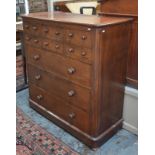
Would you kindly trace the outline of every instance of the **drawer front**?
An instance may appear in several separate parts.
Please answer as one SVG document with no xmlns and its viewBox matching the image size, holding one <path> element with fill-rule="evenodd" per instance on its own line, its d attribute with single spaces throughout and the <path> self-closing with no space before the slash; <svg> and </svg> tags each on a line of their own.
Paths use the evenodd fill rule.
<svg viewBox="0 0 155 155">
<path fill-rule="evenodd" d="M 58 41 L 62 41 L 64 38 L 64 32 L 63 28 L 58 25 L 50 24 L 43 24 L 42 27 L 41 35 L 44 37 Z"/>
<path fill-rule="evenodd" d="M 76 47 L 72 45 L 66 44 L 65 47 L 64 52 L 66 56 L 79 60 L 83 62 L 91 64 L 92 62 L 92 53 L 91 49 L 86 48 Z"/>
<path fill-rule="evenodd" d="M 82 47 L 92 48 L 92 32 L 90 31 L 91 32 L 87 31 L 89 32 L 85 31 L 76 30 L 72 29 L 74 30 L 66 30 L 65 33 L 65 41 L 68 43 Z"/>
<path fill-rule="evenodd" d="M 82 63 L 78 61 L 69 59 L 59 55 L 55 54 L 51 52 L 43 51 L 33 47 L 27 46 L 27 61 L 32 64 L 33 64 L 49 72 L 51 72 L 64 77 L 76 83 L 87 86 L 89 87 L 91 82 L 91 66 L 87 64 Z"/>
<path fill-rule="evenodd" d="M 63 54 L 63 43 L 57 41 L 46 39 L 42 39 L 38 37 L 30 36 L 29 34 L 25 34 L 25 43 L 31 45 L 35 47 L 43 48 L 43 49 L 47 50 L 61 54 Z"/>
<path fill-rule="evenodd" d="M 28 65 L 29 79 L 29 83 L 32 83 L 45 90 L 52 94 L 54 94 L 59 97 L 71 104 L 76 106 L 86 111 L 90 110 L 89 109 L 90 94 L 90 90 L 86 88 L 81 87 L 63 79 L 55 76 L 55 75 L 48 73 L 35 67 L 31 65 Z"/>
<path fill-rule="evenodd" d="M 24 22 L 23 29 L 24 27 L 24 32 L 27 33 L 31 34 L 32 35 L 40 35 L 42 30 L 42 27 L 40 22 L 32 21 L 34 22 L 29 21 L 25 21 L 27 22 Z"/>
<path fill-rule="evenodd" d="M 36 37 L 32 36 L 34 37 L 30 36 L 32 35 L 26 34 L 24 36 L 24 41 L 25 43 L 30 45 L 31 46 L 37 47 L 41 48 L 42 46 L 42 41 L 43 43 L 42 39 L 41 39 L 38 37 Z"/>
<path fill-rule="evenodd" d="M 87 133 L 89 132 L 89 117 L 88 113 L 85 112 L 68 104 L 62 100 L 61 100 L 55 96 L 47 93 L 47 92 L 42 89 L 39 88 L 33 85 L 30 85 L 29 89 L 30 93 L 30 99 L 42 106 L 53 113 L 70 123 L 72 125 L 73 125 Z"/>
<path fill-rule="evenodd" d="M 51 34 L 52 39 L 56 40 L 57 41 L 62 41 L 64 38 L 64 32 L 63 28 L 59 27 L 60 26 L 56 27 L 55 25 L 51 27 L 50 36 Z"/>
<path fill-rule="evenodd" d="M 42 42 L 42 48 L 45 49 L 58 53 L 63 54 L 63 44 L 60 42 L 52 40 L 47 39 L 43 39 Z"/>
</svg>

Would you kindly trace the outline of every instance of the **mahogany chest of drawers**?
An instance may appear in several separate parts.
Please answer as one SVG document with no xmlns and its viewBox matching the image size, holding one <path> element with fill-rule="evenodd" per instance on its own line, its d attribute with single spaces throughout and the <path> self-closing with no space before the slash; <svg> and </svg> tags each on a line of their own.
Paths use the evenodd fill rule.
<svg viewBox="0 0 155 155">
<path fill-rule="evenodd" d="M 132 18 L 111 17 L 105 16 L 106 17 L 78 15 L 67 13 L 56 12 L 50 13 L 45 12 L 43 13 L 34 13 L 23 16 L 24 36 L 24 40 L 27 62 L 29 85 L 30 106 L 52 121 L 72 134 L 89 146 L 93 148 L 98 147 L 120 129 L 122 125 L 122 113 L 124 92 L 124 88 L 126 72 L 126 66 L 127 54 L 129 46 L 130 31 Z"/>
</svg>

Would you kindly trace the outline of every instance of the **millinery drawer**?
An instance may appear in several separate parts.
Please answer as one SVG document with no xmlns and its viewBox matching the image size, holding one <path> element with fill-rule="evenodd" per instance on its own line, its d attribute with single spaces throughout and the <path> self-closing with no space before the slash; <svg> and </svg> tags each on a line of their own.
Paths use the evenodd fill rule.
<svg viewBox="0 0 155 155">
<path fill-rule="evenodd" d="M 63 56 L 55 54 L 55 53 L 44 51 L 33 47 L 27 46 L 27 59 L 28 63 L 33 64 L 49 72 L 55 73 L 56 74 L 60 76 L 68 79 L 76 83 L 87 86 L 89 87 L 91 82 L 91 66 L 78 61 L 63 57 Z"/>
<path fill-rule="evenodd" d="M 63 52 L 63 44 L 60 42 L 52 40 L 47 39 L 43 39 L 42 42 L 42 48 L 45 49 L 58 53 L 62 54 Z"/>
<path fill-rule="evenodd" d="M 63 28 L 58 25 L 48 24 L 43 24 L 42 27 L 41 35 L 44 37 L 58 41 L 62 41 L 64 38 L 64 32 Z"/>
<path fill-rule="evenodd" d="M 44 90 L 37 87 L 38 86 L 30 85 L 29 89 L 30 93 L 30 99 L 43 107 L 47 109 L 61 118 L 65 120 L 70 123 L 70 124 L 75 126 L 87 133 L 89 132 L 89 114 L 73 106 L 72 106 L 59 98 L 58 98 L 54 95 L 52 95 L 48 93 Z"/>
<path fill-rule="evenodd" d="M 83 31 L 74 29 L 70 29 L 69 31 L 69 29 L 65 31 L 65 41 L 68 43 L 79 46 L 83 47 L 92 48 L 92 31 Z"/>
<path fill-rule="evenodd" d="M 90 89 L 85 88 L 74 84 L 69 81 L 65 80 L 54 75 L 39 69 L 31 65 L 28 65 L 29 77 L 29 83 L 32 83 L 42 88 L 52 94 L 54 94 L 64 100 L 71 104 L 81 108 L 82 109 L 87 111 L 89 110 L 90 94 Z"/>
<path fill-rule="evenodd" d="M 93 63 L 92 62 L 92 49 L 86 48 L 78 47 L 68 44 L 66 44 L 64 50 L 65 55 L 74 59 L 81 60 L 79 61 L 85 62 L 89 64 Z"/>
<path fill-rule="evenodd" d="M 32 35 L 37 35 L 37 36 L 41 34 L 42 28 L 41 23 L 40 22 L 36 22 L 26 21 L 25 23 L 24 21 L 23 29 L 24 27 L 24 32 L 27 33 L 31 34 Z"/>
<path fill-rule="evenodd" d="M 26 34 L 25 33 L 24 38 L 25 43 L 31 45 L 29 46 L 33 46 L 41 48 L 42 46 L 42 39 L 38 38 L 40 37 L 35 37 L 28 34 Z"/>
</svg>

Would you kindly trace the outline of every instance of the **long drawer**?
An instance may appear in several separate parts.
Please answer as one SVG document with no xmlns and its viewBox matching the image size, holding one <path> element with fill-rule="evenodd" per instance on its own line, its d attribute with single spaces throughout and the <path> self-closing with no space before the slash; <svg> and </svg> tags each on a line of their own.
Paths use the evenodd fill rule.
<svg viewBox="0 0 155 155">
<path fill-rule="evenodd" d="M 85 64 L 81 62 L 74 60 L 68 58 L 51 52 L 46 51 L 36 48 L 32 47 L 27 45 L 27 49 L 26 47 L 27 53 L 27 62 L 34 65 L 38 66 L 40 68 L 49 72 L 51 72 L 61 76 L 76 83 L 89 87 L 91 83 L 91 65 Z"/>
<path fill-rule="evenodd" d="M 54 94 L 72 105 L 74 105 L 86 111 L 89 111 L 90 95 L 90 90 L 86 88 L 76 85 L 71 82 L 58 77 L 52 74 L 37 68 L 32 65 L 28 65 L 29 81 L 29 83 L 32 83 L 41 88 L 42 88 L 52 94 Z"/>
<path fill-rule="evenodd" d="M 71 105 L 66 103 L 65 101 L 61 100 L 54 95 L 49 94 L 49 93 L 42 89 L 41 89 L 34 85 L 30 85 L 29 87 L 30 95 L 30 99 L 38 104 L 42 106 L 56 115 L 70 123 L 70 124 L 75 126 L 87 133 L 89 132 L 89 114 Z"/>
</svg>

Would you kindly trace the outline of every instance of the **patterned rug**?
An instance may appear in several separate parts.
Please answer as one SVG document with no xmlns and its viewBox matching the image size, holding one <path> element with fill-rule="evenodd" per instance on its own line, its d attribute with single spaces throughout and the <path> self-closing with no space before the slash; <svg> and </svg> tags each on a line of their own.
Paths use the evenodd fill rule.
<svg viewBox="0 0 155 155">
<path fill-rule="evenodd" d="M 29 117 L 24 114 L 22 110 L 17 107 L 16 114 L 16 120 L 17 118 L 16 125 L 16 155 L 80 155 L 74 151 L 69 147 L 49 133 L 44 129 L 32 121 Z"/>
</svg>

